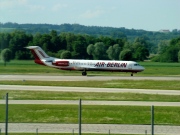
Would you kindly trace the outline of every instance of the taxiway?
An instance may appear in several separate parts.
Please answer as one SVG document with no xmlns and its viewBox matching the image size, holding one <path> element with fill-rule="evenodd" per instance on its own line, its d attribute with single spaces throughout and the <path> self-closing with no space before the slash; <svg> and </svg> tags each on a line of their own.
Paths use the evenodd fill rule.
<svg viewBox="0 0 180 135">
<path fill-rule="evenodd" d="M 4 80 L 23 80 L 21 81 L 26 80 L 31 80 L 48 81 L 85 81 L 94 80 L 98 81 L 109 80 L 180 80 L 180 77 L 166 77 L 168 76 L 162 77 L 155 77 L 151 76 L 153 77 L 139 76 L 131 76 L 133 77 L 129 76 L 57 76 L 45 75 L 47 76 L 43 75 L 0 75 L 0 79 L 1 81 Z"/>
<path fill-rule="evenodd" d="M 162 90 L 146 89 L 136 89 L 114 88 L 96 88 L 80 87 L 68 87 L 52 86 L 31 86 L 15 85 L 0 85 L 0 90 L 16 90 L 33 91 L 57 91 L 62 92 L 60 91 L 67 92 L 100 92 L 117 93 L 135 93 L 152 94 L 169 95 L 180 95 L 180 90 Z"/>
</svg>

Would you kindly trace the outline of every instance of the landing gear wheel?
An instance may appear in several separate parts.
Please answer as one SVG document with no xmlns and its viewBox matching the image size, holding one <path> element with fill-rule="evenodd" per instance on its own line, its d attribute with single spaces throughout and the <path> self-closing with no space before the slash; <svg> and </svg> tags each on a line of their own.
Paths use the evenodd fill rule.
<svg viewBox="0 0 180 135">
<path fill-rule="evenodd" d="M 130 75 L 133 76 L 133 73 Z"/>
<path fill-rule="evenodd" d="M 88 74 L 86 72 L 82 72 L 82 76 L 86 76 Z"/>
</svg>

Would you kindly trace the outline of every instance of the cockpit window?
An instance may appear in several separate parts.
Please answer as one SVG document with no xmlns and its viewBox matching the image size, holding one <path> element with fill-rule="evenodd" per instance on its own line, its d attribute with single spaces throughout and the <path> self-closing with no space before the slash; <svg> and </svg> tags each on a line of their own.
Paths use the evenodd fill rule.
<svg viewBox="0 0 180 135">
<path fill-rule="evenodd" d="M 140 66 L 140 65 L 136 63 L 136 64 L 133 65 L 135 66 Z"/>
</svg>

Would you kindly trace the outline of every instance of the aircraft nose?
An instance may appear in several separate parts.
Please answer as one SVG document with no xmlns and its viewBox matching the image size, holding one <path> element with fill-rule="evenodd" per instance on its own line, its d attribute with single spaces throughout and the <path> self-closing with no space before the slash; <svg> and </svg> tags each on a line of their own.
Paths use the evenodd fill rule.
<svg viewBox="0 0 180 135">
<path fill-rule="evenodd" d="M 146 69 L 142 66 L 141 65 L 141 70 L 144 71 Z"/>
</svg>

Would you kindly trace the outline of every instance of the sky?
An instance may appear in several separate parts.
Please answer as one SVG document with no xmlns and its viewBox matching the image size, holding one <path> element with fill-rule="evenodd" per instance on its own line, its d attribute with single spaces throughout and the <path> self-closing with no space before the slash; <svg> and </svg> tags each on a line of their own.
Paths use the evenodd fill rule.
<svg viewBox="0 0 180 135">
<path fill-rule="evenodd" d="M 128 29 L 141 29 L 149 31 L 158 31 L 162 29 L 167 30 L 180 29 L 180 0 L 0 0 L 0 22 L 3 23 L 10 22 L 22 24 L 27 23 L 39 24 L 37 23 L 45 24 L 58 24 L 58 25 L 66 23 L 73 24 L 79 24 L 87 26 L 103 26 L 121 28 L 119 27 L 124 27 Z"/>
</svg>

